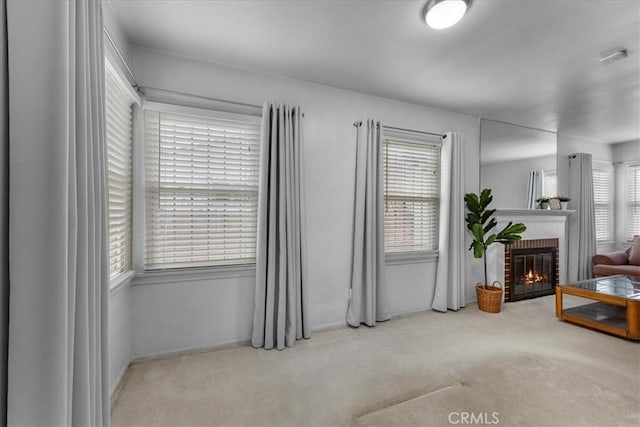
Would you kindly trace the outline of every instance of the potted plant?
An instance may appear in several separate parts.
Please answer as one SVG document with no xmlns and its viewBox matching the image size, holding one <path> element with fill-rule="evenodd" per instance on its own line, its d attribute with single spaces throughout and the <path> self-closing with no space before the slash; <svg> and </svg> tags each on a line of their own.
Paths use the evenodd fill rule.
<svg viewBox="0 0 640 427">
<path fill-rule="evenodd" d="M 558 201 L 559 200 L 561 207 L 561 209 L 566 210 L 568 205 L 568 203 L 571 199 L 569 197 L 563 196 L 557 196 Z"/>
<path fill-rule="evenodd" d="M 521 234 L 526 230 L 526 226 L 521 223 L 514 224 L 510 222 L 498 233 L 489 234 L 497 225 L 497 221 L 493 216 L 495 209 L 488 209 L 488 205 L 492 202 L 491 189 L 484 188 L 479 195 L 472 193 L 466 194 L 464 198 L 468 212 L 465 219 L 467 227 L 474 237 L 469 250 L 472 250 L 475 258 L 483 258 L 484 264 L 484 283 L 476 285 L 476 290 L 479 309 L 483 311 L 495 313 L 499 312 L 502 301 L 502 286 L 496 286 L 497 281 L 490 285 L 488 285 L 486 252 L 488 247 L 495 243 L 510 244 L 521 239 Z"/>
<path fill-rule="evenodd" d="M 549 198 L 547 197 L 541 197 L 537 199 L 536 200 L 537 204 L 539 209 L 548 209 L 549 207 Z"/>
</svg>

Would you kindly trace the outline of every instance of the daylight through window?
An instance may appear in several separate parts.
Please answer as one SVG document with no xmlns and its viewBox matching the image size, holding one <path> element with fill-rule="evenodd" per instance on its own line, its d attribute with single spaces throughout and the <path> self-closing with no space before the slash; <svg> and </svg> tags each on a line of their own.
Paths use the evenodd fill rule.
<svg viewBox="0 0 640 427">
<path fill-rule="evenodd" d="M 385 210 L 384 214 L 385 242 L 385 253 L 421 252 L 437 250 L 438 244 L 439 209 L 440 199 L 440 154 L 441 148 L 439 142 L 415 142 L 392 138 L 384 140 L 384 192 Z"/>
<path fill-rule="evenodd" d="M 150 110 L 145 110 L 145 267 L 149 269 L 242 264 L 255 262 L 257 220 L 260 118 L 212 112 L 208 115 L 196 115 Z"/>
<path fill-rule="evenodd" d="M 105 113 L 106 119 L 105 124 L 108 162 L 109 242 L 110 277 L 112 279 L 125 272 L 131 270 L 132 264 L 132 161 L 132 125 L 133 121 L 132 112 L 133 101 L 128 93 L 124 89 L 122 83 L 111 66 L 107 64 L 105 75 L 105 98 L 106 104 Z"/>
</svg>

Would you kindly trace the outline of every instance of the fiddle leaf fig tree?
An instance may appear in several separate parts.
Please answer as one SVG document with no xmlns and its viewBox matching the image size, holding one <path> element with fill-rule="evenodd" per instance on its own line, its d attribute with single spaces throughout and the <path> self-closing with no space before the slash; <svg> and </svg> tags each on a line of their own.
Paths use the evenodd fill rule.
<svg viewBox="0 0 640 427">
<path fill-rule="evenodd" d="M 495 243 L 510 244 L 521 239 L 521 235 L 526 229 L 525 224 L 509 222 L 500 232 L 489 234 L 497 225 L 497 221 L 493 216 L 495 209 L 488 209 L 489 204 L 494 200 L 490 189 L 484 188 L 479 195 L 474 193 L 466 193 L 464 199 L 468 212 L 465 219 L 467 227 L 474 237 L 469 250 L 473 252 L 475 259 L 483 258 L 484 264 L 484 286 L 488 287 L 486 252 L 488 247 Z"/>
</svg>

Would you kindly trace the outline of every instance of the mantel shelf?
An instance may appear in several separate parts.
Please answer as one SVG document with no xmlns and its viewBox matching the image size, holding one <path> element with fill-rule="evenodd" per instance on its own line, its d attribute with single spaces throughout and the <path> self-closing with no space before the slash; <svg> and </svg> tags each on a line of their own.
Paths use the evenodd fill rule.
<svg viewBox="0 0 640 427">
<path fill-rule="evenodd" d="M 551 217 L 564 216 L 568 217 L 577 211 L 573 210 L 565 210 L 535 209 L 496 209 L 495 215 L 499 217 L 503 217 L 510 216 L 508 217 L 519 216 L 537 216 L 544 217 L 548 216 Z"/>
</svg>

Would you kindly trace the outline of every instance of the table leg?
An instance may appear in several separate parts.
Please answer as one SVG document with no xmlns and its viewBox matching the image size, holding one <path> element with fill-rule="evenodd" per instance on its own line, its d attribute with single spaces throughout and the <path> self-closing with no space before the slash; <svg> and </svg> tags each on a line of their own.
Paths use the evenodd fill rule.
<svg viewBox="0 0 640 427">
<path fill-rule="evenodd" d="M 556 285 L 555 289 L 555 293 L 556 301 L 555 299 L 556 305 L 556 315 L 558 318 L 562 318 L 563 303 L 562 302 L 562 291 L 561 287 Z"/>
</svg>

